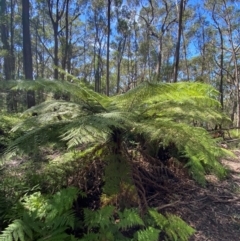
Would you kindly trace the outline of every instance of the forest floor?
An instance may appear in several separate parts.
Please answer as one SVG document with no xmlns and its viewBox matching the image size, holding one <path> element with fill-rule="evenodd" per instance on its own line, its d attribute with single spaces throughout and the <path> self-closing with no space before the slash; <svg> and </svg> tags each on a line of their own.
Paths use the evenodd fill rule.
<svg viewBox="0 0 240 241">
<path fill-rule="evenodd" d="M 211 175 L 207 176 L 208 183 L 206 188 L 199 187 L 190 181 L 181 181 L 181 189 L 175 194 L 179 198 L 178 202 L 173 202 L 173 205 L 169 205 L 169 207 L 163 208 L 165 211 L 173 212 L 181 217 L 189 224 L 197 230 L 194 236 L 189 241 L 240 241 L 240 150 L 234 152 L 237 158 L 231 158 L 222 160 L 223 164 L 228 167 L 230 173 L 229 177 L 225 180 L 220 181 L 215 177 Z"/>
<path fill-rule="evenodd" d="M 206 187 L 202 187 L 196 184 L 196 182 L 190 179 L 185 169 L 179 169 L 176 172 L 177 180 L 170 179 L 168 184 L 161 193 L 155 193 L 150 199 L 150 205 L 156 207 L 161 212 L 175 214 L 179 216 L 187 223 L 191 226 L 196 229 L 196 232 L 189 241 L 240 241 L 240 150 L 234 150 L 236 157 L 222 160 L 222 162 L 229 170 L 229 175 L 227 179 L 219 180 L 213 175 L 206 176 L 207 182 Z M 18 161 L 13 161 L 11 166 L 15 166 Z"/>
</svg>

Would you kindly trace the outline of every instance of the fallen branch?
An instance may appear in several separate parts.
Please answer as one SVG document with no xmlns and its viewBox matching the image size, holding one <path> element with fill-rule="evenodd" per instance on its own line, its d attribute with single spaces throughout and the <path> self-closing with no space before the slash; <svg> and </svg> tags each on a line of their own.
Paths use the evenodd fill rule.
<svg viewBox="0 0 240 241">
<path fill-rule="evenodd" d="M 177 204 L 183 204 L 183 202 L 178 201 L 171 203 L 167 204 L 157 207 L 156 208 L 157 211 L 161 211 L 160 210 L 170 207 L 173 207 Z"/>
</svg>

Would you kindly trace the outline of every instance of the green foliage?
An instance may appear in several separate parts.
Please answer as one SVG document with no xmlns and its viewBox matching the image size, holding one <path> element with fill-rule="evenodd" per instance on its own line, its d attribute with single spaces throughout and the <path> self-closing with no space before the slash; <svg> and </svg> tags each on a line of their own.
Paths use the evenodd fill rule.
<svg viewBox="0 0 240 241">
<path fill-rule="evenodd" d="M 0 241 L 11 240 L 22 240 L 26 241 L 41 240 L 76 240 L 65 232 L 69 228 L 73 229 L 75 224 L 75 214 L 71 211 L 72 203 L 77 198 L 79 191 L 73 187 L 67 189 L 63 189 L 53 195 L 43 195 L 39 192 L 35 192 L 30 195 L 25 195 L 20 201 L 19 205 L 11 215 L 16 218 L 0 235 Z M 84 224 L 88 231 L 81 240 L 94 240 L 98 241 L 103 240 L 148 240 L 152 241 L 157 240 L 159 233 L 166 233 L 168 237 L 172 238 L 177 236 L 179 241 L 184 240 L 192 234 L 193 230 L 184 222 L 179 217 L 168 215 L 166 217 L 153 210 L 149 210 L 149 215 L 142 218 L 136 209 L 125 209 L 122 211 L 117 210 L 115 206 L 106 206 L 98 210 L 94 211 L 89 209 L 84 209 Z M 132 238 L 123 234 L 132 229 L 138 230 L 132 237 Z M 85 195 L 80 192 L 80 195 Z"/>
<path fill-rule="evenodd" d="M 126 230 L 132 227 L 143 226 L 144 224 L 143 220 L 140 217 L 136 210 L 131 209 L 127 209 L 122 212 L 115 210 L 115 207 L 111 206 L 106 206 L 99 210 L 95 211 L 87 209 L 84 210 L 84 222 L 90 232 L 87 234 L 85 234 L 82 240 L 86 241 L 94 240 L 98 241 L 103 240 L 109 241 L 120 240 L 124 241 L 125 240 L 132 240 L 129 238 L 124 236 L 121 231 Z M 97 232 L 91 232 L 92 228 L 96 228 Z"/>
<path fill-rule="evenodd" d="M 32 232 L 27 225 L 26 227 L 25 223 L 21 220 L 17 220 L 19 219 L 15 220 L 14 219 L 13 223 L 8 226 L 3 232 L 0 237 L 0 240 L 3 241 L 16 241 L 20 240 L 21 241 L 32 240 Z M 32 221 L 31 219 L 30 221 Z"/>
<path fill-rule="evenodd" d="M 166 217 L 154 210 L 150 210 L 149 212 L 151 216 L 154 220 L 156 224 L 159 228 L 165 232 L 169 239 L 166 240 L 177 241 L 188 241 L 190 237 L 195 231 L 193 228 L 188 225 L 180 218 L 178 216 L 167 214 Z"/>
<path fill-rule="evenodd" d="M 144 82 L 136 88 L 124 94 L 113 97 L 107 97 L 96 93 L 90 89 L 83 83 L 77 81 L 73 83 L 57 81 L 40 80 L 28 82 L 19 82 L 14 89 L 37 90 L 61 93 L 69 95 L 70 101 L 54 100 L 45 102 L 26 111 L 23 115 L 25 119 L 14 127 L 12 131 L 24 131 L 23 135 L 11 142 L 7 149 L 7 153 L 17 153 L 21 151 L 26 154 L 40 153 L 42 147 L 61 147 L 66 152 L 44 163 L 43 168 L 32 176 L 36 177 L 36 184 L 42 179 L 50 186 L 54 186 L 53 193 L 61 187 L 71 174 L 85 168 L 90 163 L 100 159 L 104 170 L 104 184 L 103 189 L 104 195 L 117 195 L 123 186 L 127 184 L 132 185 L 132 167 L 133 163 L 130 154 L 135 147 L 149 155 L 153 155 L 148 149 L 172 146 L 176 148 L 180 161 L 182 160 L 195 180 L 204 185 L 205 181 L 204 175 L 208 172 L 216 173 L 220 177 L 227 175 L 217 158 L 230 154 L 219 147 L 217 141 L 212 139 L 208 132 L 202 127 L 196 127 L 193 123 L 199 123 L 212 125 L 216 123 L 223 124 L 229 122 L 228 118 L 220 112 L 219 104 L 216 100 L 218 93 L 210 86 L 198 83 L 159 84 Z M 81 240 L 157 240 L 159 234 L 165 235 L 166 240 L 175 240 L 186 241 L 193 234 L 194 230 L 178 217 L 169 214 L 165 216 L 153 210 L 145 217 L 140 217 L 136 209 L 125 209 L 121 204 L 121 211 L 112 206 L 107 206 L 95 211 L 84 208 L 84 224 L 87 231 Z M 77 194 L 75 189 L 65 189 L 53 195 L 43 195 L 39 192 L 24 197 L 21 201 L 20 209 L 22 214 L 5 229 L 4 238 L 13 237 L 13 233 L 19 239 L 23 235 L 26 240 L 31 240 L 31 232 L 35 240 L 66 240 L 71 238 L 65 232 L 67 228 L 74 228 L 75 216 L 71 209 L 71 205 Z M 126 231 L 136 229 L 135 235 L 125 235 Z M 41 234 L 37 230 L 42 230 Z"/>
<path fill-rule="evenodd" d="M 96 145 L 107 145 L 110 151 L 114 153 L 116 142 L 124 140 L 128 142 L 128 137 L 130 133 L 135 143 L 139 142 L 138 137 L 141 136 L 147 144 L 156 143 L 163 147 L 174 144 L 178 150 L 180 155 L 185 157 L 188 161 L 186 167 L 188 167 L 191 174 L 198 182 L 204 185 L 205 181 L 204 174 L 210 171 L 216 173 L 220 178 L 226 175 L 224 168 L 218 162 L 218 158 L 230 154 L 216 145 L 216 141 L 212 139 L 205 129 L 193 126 L 193 122 L 213 124 L 218 123 L 224 124 L 230 120 L 219 111 L 220 106 L 217 100 L 218 92 L 210 86 L 202 83 L 189 83 L 189 82 L 169 84 L 163 83 L 158 84 L 145 82 L 134 89 L 124 94 L 113 97 L 106 97 L 94 92 L 83 83 L 76 80 L 72 83 L 65 81 L 59 81 L 40 80 L 29 82 L 19 82 L 15 89 L 40 90 L 55 92 L 59 92 L 70 95 L 70 102 L 64 101 L 53 101 L 45 102 L 38 106 L 31 108 L 25 114 L 31 116 L 15 127 L 14 130 L 24 130 L 26 134 L 11 143 L 7 151 L 11 152 L 20 149 L 27 153 L 32 151 L 37 152 L 38 147 L 50 143 L 66 143 L 70 149 L 81 146 L 88 147 Z M 115 137 L 116 131 L 120 132 L 118 141 Z"/>
<path fill-rule="evenodd" d="M 112 206 L 106 206 L 99 210 L 94 211 L 87 209 L 84 210 L 84 220 L 85 224 L 90 232 L 84 236 L 83 241 L 91 240 L 95 240 L 97 241 L 104 240 L 108 241 L 113 240 L 127 240 L 146 241 L 144 240 L 153 241 L 158 241 L 159 235 L 160 233 L 165 235 L 166 240 L 176 241 L 174 240 L 183 241 L 187 241 L 190 237 L 195 231 L 195 230 L 186 224 L 183 220 L 178 217 L 173 215 L 169 215 L 165 216 L 159 213 L 153 209 L 149 210 L 149 214 L 145 217 L 141 218 L 138 213 L 135 209 L 125 209 L 123 212 L 114 210 L 116 209 Z M 134 227 L 138 230 L 134 233 L 132 238 L 128 238 L 127 236 L 124 236 L 122 231 L 126 231 Z M 96 232 L 91 231 L 95 227 Z"/>
<path fill-rule="evenodd" d="M 75 220 L 75 215 L 71 209 L 73 202 L 78 197 L 79 191 L 75 188 L 70 188 L 66 189 L 63 189 L 55 194 L 50 196 L 46 195 L 42 195 L 40 192 L 36 192 L 31 195 L 26 195 L 20 200 L 19 207 L 15 216 L 19 217 L 16 219 L 4 230 L 0 236 L 0 241 L 19 241 L 31 241 L 35 240 L 42 241 L 42 240 L 57 241 L 71 240 L 71 236 L 65 233 L 66 229 L 74 228 Z"/>
<path fill-rule="evenodd" d="M 4 112 L 0 112 L 0 154 L 2 150 L 7 147 L 10 142 L 20 135 L 20 133 L 16 133 L 10 132 L 13 127 L 16 126 L 19 121 L 22 121 L 19 115 L 15 114 L 9 114 Z"/>
<path fill-rule="evenodd" d="M 134 226 L 144 226 L 144 222 L 143 221 L 140 217 L 138 213 L 137 213 L 135 209 L 126 209 L 122 212 L 118 212 L 120 222 L 119 222 L 117 226 L 122 230 L 125 230 L 130 228 Z"/>
<path fill-rule="evenodd" d="M 138 231 L 135 235 L 135 240 L 138 241 L 157 241 L 159 240 L 159 236 L 160 230 L 156 229 L 152 227 L 149 227 L 143 230 Z"/>
</svg>

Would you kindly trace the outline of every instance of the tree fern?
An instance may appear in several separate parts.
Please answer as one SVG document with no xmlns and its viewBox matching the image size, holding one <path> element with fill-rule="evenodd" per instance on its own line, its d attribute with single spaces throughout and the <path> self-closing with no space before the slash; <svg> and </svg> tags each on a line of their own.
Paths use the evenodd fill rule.
<svg viewBox="0 0 240 241">
<path fill-rule="evenodd" d="M 11 144 L 8 149 L 10 152 L 19 148 L 27 152 L 37 152 L 38 147 L 46 144 L 50 142 L 67 143 L 68 147 L 71 148 L 82 146 L 93 146 L 97 144 L 108 145 L 109 149 L 113 146 L 108 143 L 113 143 L 114 130 L 121 130 L 121 140 L 127 140 L 130 132 L 135 142 L 139 142 L 137 137 L 139 134 L 145 138 L 145 142 L 152 143 L 150 142 L 159 143 L 159 146 L 167 146 L 173 142 L 179 151 L 180 155 L 187 157 L 188 161 L 187 165 L 192 175 L 199 183 L 204 184 L 204 174 L 206 170 L 215 172 L 222 178 L 225 174 L 224 170 L 218 162 L 217 158 L 230 154 L 216 146 L 216 141 L 212 139 L 204 128 L 196 127 L 192 126 L 193 120 L 210 125 L 217 123 L 226 123 L 230 120 L 220 112 L 219 103 L 216 99 L 218 94 L 216 90 L 208 85 L 200 83 L 177 83 L 171 84 L 157 83 L 159 84 L 145 82 L 134 89 L 122 95 L 111 97 L 102 96 L 89 89 L 85 84 L 78 81 L 71 83 L 66 81 L 62 81 L 39 80 L 40 81 L 24 82 L 19 82 L 16 88 L 19 89 L 53 91 L 67 93 L 71 96 L 71 102 L 61 101 L 52 101 L 46 102 L 27 111 L 26 114 L 32 114 L 14 129 L 22 129 L 26 134 L 22 136 Z"/>
<path fill-rule="evenodd" d="M 103 192 L 108 195 L 111 195 L 116 194 L 120 192 L 120 187 L 122 183 L 126 183 L 130 184 L 132 182 L 131 177 L 131 169 L 128 163 L 119 155 L 109 155 L 105 157 L 108 162 L 104 170 L 105 171 L 104 180 L 105 183 L 103 187 Z"/>
</svg>

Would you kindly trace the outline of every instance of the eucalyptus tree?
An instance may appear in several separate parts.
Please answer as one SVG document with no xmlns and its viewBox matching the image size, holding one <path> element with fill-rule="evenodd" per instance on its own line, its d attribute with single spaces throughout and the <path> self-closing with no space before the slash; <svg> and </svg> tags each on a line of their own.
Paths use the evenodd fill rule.
<svg viewBox="0 0 240 241">
<path fill-rule="evenodd" d="M 236 33 L 238 36 L 238 32 L 236 32 L 236 28 L 234 27 L 237 27 L 236 22 L 233 22 L 237 19 L 236 16 L 236 11 L 234 14 L 234 5 L 230 5 L 226 0 L 223 0 L 224 12 L 224 20 L 227 26 L 227 33 L 229 38 L 230 48 L 232 54 L 232 58 L 234 66 L 234 83 L 236 87 L 236 96 L 237 96 L 236 100 L 237 104 L 236 117 L 236 121 L 237 127 L 240 127 L 240 99 L 239 81 L 239 76 L 238 63 L 239 65 L 237 54 L 239 47 L 239 41 L 238 37 L 236 40 Z"/>
<path fill-rule="evenodd" d="M 48 13 L 51 20 L 53 29 L 54 37 L 54 53 L 53 57 L 54 69 L 54 79 L 58 79 L 58 75 L 59 71 L 58 72 L 59 62 L 59 53 L 58 55 L 59 47 L 59 39 L 58 41 L 59 35 L 60 21 L 62 20 L 65 12 L 66 6 L 69 1 L 70 0 L 47 0 Z"/>
<path fill-rule="evenodd" d="M 33 49 L 34 77 L 37 78 L 53 78 L 53 70 L 52 72 L 53 67 L 54 51 L 53 46 L 54 48 L 54 43 L 52 25 L 51 19 L 49 17 L 48 11 L 46 11 L 47 7 L 47 1 L 37 1 L 35 4 L 35 8 L 31 9 L 31 13 L 32 39 Z"/>
<path fill-rule="evenodd" d="M 64 17 L 64 21 L 59 23 L 61 28 L 59 32 L 60 37 L 61 49 L 61 66 L 62 70 L 63 70 L 68 73 L 71 73 L 72 67 L 71 62 L 74 58 L 76 54 L 75 52 L 77 48 L 81 49 L 82 43 L 83 42 L 79 39 L 83 37 L 83 34 L 80 32 L 83 28 L 80 26 L 82 26 L 82 22 L 80 18 L 82 14 L 83 10 L 87 4 L 85 0 L 81 0 L 71 1 L 67 0 L 66 3 L 66 7 Z M 62 80 L 64 77 L 64 72 L 62 75 Z M 80 31 L 78 31 L 77 32 L 77 28 L 80 28 Z M 77 44 L 79 40 L 80 44 Z M 78 53 L 79 55 L 79 50 Z"/>
<path fill-rule="evenodd" d="M 62 20 L 68 0 L 55 0 L 57 1 L 51 0 L 47 0 L 48 13 L 51 20 L 53 29 L 54 37 L 54 55 L 53 59 L 54 65 L 54 79 L 58 79 L 59 71 L 58 72 L 59 62 L 59 38 L 59 33 L 60 21 Z"/>
<path fill-rule="evenodd" d="M 220 101 L 222 108 L 222 110 L 224 105 L 223 100 L 224 95 L 223 90 L 224 70 L 224 48 L 225 42 L 224 33 L 224 29 L 222 25 L 221 27 L 221 23 L 219 20 L 218 12 L 219 12 L 216 8 L 218 7 L 217 0 L 213 0 L 215 1 L 211 1 L 207 2 L 205 6 L 208 7 L 211 12 L 211 16 L 213 21 L 213 24 L 217 31 L 219 39 L 219 43 L 217 43 L 216 41 L 215 46 L 221 49 L 219 57 L 217 51 L 215 53 L 214 59 L 216 64 L 219 69 L 220 82 L 219 85 Z"/>
<path fill-rule="evenodd" d="M 201 81 L 213 84 L 212 80 L 216 81 L 215 80 L 214 71 L 216 68 L 214 61 L 214 57 L 216 49 L 215 46 L 216 41 L 215 38 L 216 34 L 216 30 L 210 23 L 208 12 L 207 12 L 200 3 L 193 8 L 195 12 L 194 21 L 192 22 L 192 26 L 187 30 L 188 34 L 193 35 L 193 39 L 191 45 L 192 50 L 193 52 L 191 53 L 192 57 L 188 60 L 189 66 L 189 70 L 190 78 Z"/>
<path fill-rule="evenodd" d="M 90 3 L 88 7 L 88 11 L 87 22 L 89 26 L 89 30 L 92 37 L 93 53 L 93 67 L 95 90 L 97 92 L 102 92 L 102 78 L 104 74 L 105 69 L 104 68 L 104 56 L 106 56 L 106 38 L 108 31 L 106 11 L 107 7 L 104 1 L 100 1 L 94 0 Z"/>
<path fill-rule="evenodd" d="M 126 50 L 127 44 L 127 40 L 132 41 L 132 36 L 136 33 L 134 28 L 133 27 L 132 11 L 128 9 L 126 5 L 122 5 L 121 7 L 116 5 L 115 9 L 116 23 L 116 33 L 112 42 L 112 47 L 113 45 L 116 50 L 116 65 L 117 78 L 116 93 L 119 93 L 120 89 L 121 68 L 121 64 L 124 57 L 126 58 L 127 54 Z M 125 79 L 125 83 L 130 82 Z"/>
<path fill-rule="evenodd" d="M 140 17 L 143 22 L 145 26 L 144 26 L 147 30 L 149 35 L 155 39 L 157 43 L 156 43 L 158 47 L 157 53 L 156 74 L 157 78 L 160 78 L 163 59 L 163 55 L 164 41 L 165 35 L 171 30 L 172 26 L 176 23 L 177 19 L 176 17 L 177 15 L 175 6 L 175 2 L 171 1 L 163 0 L 160 1 L 148 0 L 147 3 L 144 1 L 141 2 L 141 6 Z"/>
<path fill-rule="evenodd" d="M 185 8 L 183 18 L 184 25 L 183 23 L 182 28 L 182 50 L 180 53 L 182 56 L 183 60 L 181 64 L 181 68 L 180 70 L 182 75 L 182 79 L 190 81 L 190 80 L 192 77 L 191 75 L 190 77 L 189 60 L 193 54 L 194 56 L 192 45 L 192 43 L 194 39 L 195 29 L 191 27 L 194 26 L 196 20 L 195 19 L 195 13 L 194 8 L 193 6 L 189 4 L 187 8 Z"/>
<path fill-rule="evenodd" d="M 65 70 L 68 62 L 69 62 L 69 53 L 71 49 L 69 41 L 70 31 L 70 25 L 81 15 L 81 11 L 85 1 L 81 1 L 59 0 L 47 0 L 47 4 L 48 14 L 50 18 L 52 24 L 54 39 L 54 50 L 53 54 L 54 72 L 54 79 L 59 79 L 59 62 L 61 61 L 62 65 L 61 67 Z M 60 47 L 62 48 L 62 58 L 61 60 L 59 51 Z"/>
<path fill-rule="evenodd" d="M 219 88 L 221 95 L 220 99 L 223 106 L 224 95 L 223 97 L 223 89 L 224 77 L 228 80 L 228 89 L 232 87 L 229 84 L 232 84 L 234 87 L 235 97 L 233 102 L 236 103 L 232 105 L 233 111 L 232 117 L 235 115 L 236 124 L 238 128 L 240 125 L 240 107 L 239 100 L 240 102 L 239 83 L 239 72 L 238 67 L 239 63 L 238 59 L 239 49 L 240 40 L 238 36 L 238 23 L 240 18 L 238 10 L 236 7 L 238 1 L 216 0 L 208 0 L 205 6 L 209 11 L 212 18 L 214 27 L 217 31 L 219 38 L 219 43 L 220 55 L 216 53 L 215 62 L 219 70 L 220 81 Z"/>
</svg>

